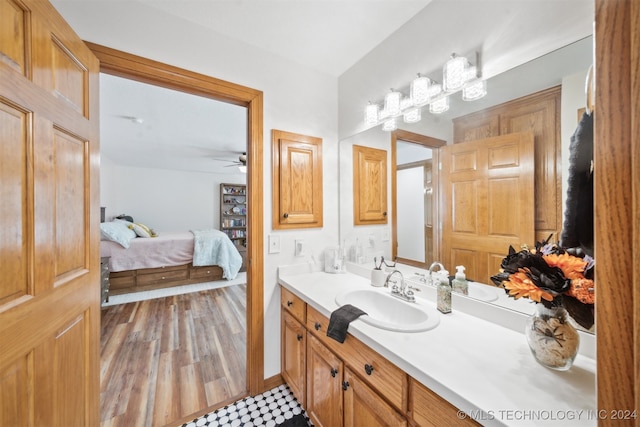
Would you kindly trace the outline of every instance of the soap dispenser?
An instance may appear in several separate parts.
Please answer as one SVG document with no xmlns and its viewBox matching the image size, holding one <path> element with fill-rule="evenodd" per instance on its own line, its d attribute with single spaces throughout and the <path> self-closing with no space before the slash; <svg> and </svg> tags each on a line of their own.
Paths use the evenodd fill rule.
<svg viewBox="0 0 640 427">
<path fill-rule="evenodd" d="M 451 288 L 449 280 L 449 275 L 448 271 L 444 270 L 440 270 L 437 275 L 438 279 L 437 292 L 437 309 L 441 312 L 446 314 L 451 312 Z"/>
<path fill-rule="evenodd" d="M 456 267 L 456 272 L 455 277 L 452 282 L 452 291 L 460 293 L 464 295 L 468 295 L 468 282 L 464 273 L 465 267 L 461 265 Z"/>
</svg>

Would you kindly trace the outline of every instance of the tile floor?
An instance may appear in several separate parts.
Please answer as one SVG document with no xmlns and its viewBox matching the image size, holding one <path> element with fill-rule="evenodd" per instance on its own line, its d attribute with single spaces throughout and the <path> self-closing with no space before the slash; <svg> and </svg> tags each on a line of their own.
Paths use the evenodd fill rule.
<svg viewBox="0 0 640 427">
<path fill-rule="evenodd" d="M 250 427 L 257 426 L 274 427 L 287 422 L 295 416 L 302 415 L 308 426 L 312 426 L 303 409 L 285 384 L 267 391 L 260 395 L 248 397 L 226 406 L 183 425 L 180 427 Z"/>
</svg>

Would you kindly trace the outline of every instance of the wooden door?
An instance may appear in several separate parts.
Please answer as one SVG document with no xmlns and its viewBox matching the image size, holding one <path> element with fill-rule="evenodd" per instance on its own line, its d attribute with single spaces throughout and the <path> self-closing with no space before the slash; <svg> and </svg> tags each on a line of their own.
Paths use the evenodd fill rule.
<svg viewBox="0 0 640 427">
<path fill-rule="evenodd" d="M 387 212 L 387 151 L 363 146 L 353 145 L 354 197 L 354 225 L 377 224 L 386 224 L 388 216 Z"/>
<path fill-rule="evenodd" d="M 342 391 L 343 363 L 315 337 L 308 335 L 307 348 L 307 384 L 306 411 L 315 426 L 320 427 L 341 427 L 343 414 L 343 395 Z"/>
<path fill-rule="evenodd" d="M 348 369 L 345 370 L 344 414 L 344 427 L 355 427 L 366 426 L 368 427 L 403 426 L 407 425 L 406 419 L 402 416 L 390 405 Z"/>
<path fill-rule="evenodd" d="M 279 229 L 323 227 L 322 139 L 278 130 L 272 130 L 273 182 L 273 229 Z"/>
<path fill-rule="evenodd" d="M 293 394 L 303 407 L 306 405 L 305 398 L 306 353 L 306 328 L 292 316 L 284 310 L 282 310 L 282 358 L 281 362 L 282 366 L 282 377 L 289 386 Z"/>
<path fill-rule="evenodd" d="M 443 216 L 442 252 L 444 267 L 453 272 L 456 265 L 465 265 L 467 278 L 489 284 L 491 275 L 496 273 L 511 244 L 518 249 L 522 243 L 534 245 L 534 138 L 532 133 L 516 133 L 441 147 L 442 171 L 441 175 Z"/>
<path fill-rule="evenodd" d="M 100 310 L 98 92 L 98 61 L 48 1 L 39 0 L 0 0 L 0 425 L 99 426 L 99 354 Z"/>
</svg>

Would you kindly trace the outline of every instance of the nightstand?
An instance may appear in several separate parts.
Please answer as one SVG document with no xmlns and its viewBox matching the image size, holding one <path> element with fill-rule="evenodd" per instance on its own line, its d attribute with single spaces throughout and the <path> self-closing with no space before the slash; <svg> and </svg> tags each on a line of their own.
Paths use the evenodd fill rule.
<svg viewBox="0 0 640 427">
<path fill-rule="evenodd" d="M 101 304 L 109 301 L 109 285 L 110 287 L 109 276 L 110 272 L 109 267 L 109 261 L 110 257 L 101 257 Z"/>
</svg>

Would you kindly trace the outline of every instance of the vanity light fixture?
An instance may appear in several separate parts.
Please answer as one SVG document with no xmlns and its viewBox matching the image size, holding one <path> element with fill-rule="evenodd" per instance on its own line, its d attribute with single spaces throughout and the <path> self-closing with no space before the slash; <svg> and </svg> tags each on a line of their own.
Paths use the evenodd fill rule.
<svg viewBox="0 0 640 427">
<path fill-rule="evenodd" d="M 401 105 L 402 93 L 395 91 L 392 88 L 389 93 L 385 96 L 384 107 L 385 114 L 389 117 L 395 117 L 401 114 Z"/>
<path fill-rule="evenodd" d="M 449 110 L 449 98 L 448 96 L 444 96 L 429 104 L 429 111 L 433 114 L 440 114 L 445 112 Z"/>
<path fill-rule="evenodd" d="M 478 80 L 463 88 L 462 93 L 462 99 L 466 101 L 473 101 L 481 98 L 485 96 L 487 92 L 486 89 L 486 80 Z"/>
<path fill-rule="evenodd" d="M 384 109 L 380 110 L 379 104 L 369 102 L 365 110 L 365 123 L 367 127 L 375 126 L 383 123 L 383 130 L 391 131 L 397 129 L 397 117 L 402 116 L 405 123 L 415 123 L 421 120 L 421 108 L 429 104 L 429 111 L 433 114 L 441 114 L 449 109 L 449 96 L 462 90 L 462 100 L 470 101 L 479 99 L 486 95 L 486 81 L 481 79 L 478 67 L 474 65 L 465 57 L 459 56 L 454 53 L 443 67 L 443 81 L 442 85 L 431 79 L 418 73 L 416 78 L 411 82 L 409 96 L 405 96 L 400 92 L 393 89 L 384 97 Z"/>
</svg>

